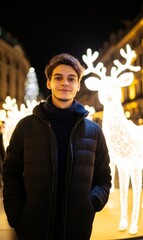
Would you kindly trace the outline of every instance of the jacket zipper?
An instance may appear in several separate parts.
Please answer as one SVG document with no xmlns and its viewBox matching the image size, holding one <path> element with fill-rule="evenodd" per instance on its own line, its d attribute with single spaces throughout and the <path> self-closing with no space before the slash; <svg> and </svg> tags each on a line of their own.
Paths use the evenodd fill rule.
<svg viewBox="0 0 143 240">
<path fill-rule="evenodd" d="M 53 165 L 53 169 L 52 173 L 53 181 L 51 192 L 50 204 L 49 211 L 48 222 L 47 238 L 48 240 L 49 236 L 48 235 L 49 235 L 49 231 L 51 222 L 51 214 L 53 199 L 54 190 L 55 186 L 55 171 L 56 167 L 55 169 L 55 164 L 53 160 L 53 157 L 55 153 L 53 152 L 53 148 L 52 146 L 52 159 L 51 157 Z M 51 136 L 52 142 L 52 143 L 51 143 L 53 147 L 53 143 L 54 142 L 55 142 L 54 144 L 57 145 L 56 141 L 52 140 L 55 139 L 56 139 L 54 132 L 50 123 L 48 124 L 50 132 L 50 133 L 52 137 Z M 54 135 L 54 139 L 53 137 Z M 57 152 L 56 153 L 57 155 Z"/>
<path fill-rule="evenodd" d="M 74 141 L 72 141 L 74 133 L 77 127 L 84 117 L 84 115 L 75 125 L 72 130 L 70 136 L 69 146 L 68 155 L 72 156 L 71 157 L 71 159 L 72 165 L 71 163 L 69 174 L 68 181 L 65 193 L 64 208 L 64 220 L 63 235 L 63 240 L 65 240 L 66 228 L 66 210 L 68 190 L 70 182 L 72 172 L 73 160 L 73 151 L 72 142 Z"/>
</svg>

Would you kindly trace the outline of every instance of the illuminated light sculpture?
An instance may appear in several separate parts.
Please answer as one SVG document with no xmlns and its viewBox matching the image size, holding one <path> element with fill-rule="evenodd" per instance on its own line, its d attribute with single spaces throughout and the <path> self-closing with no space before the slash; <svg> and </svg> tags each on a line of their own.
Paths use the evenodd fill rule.
<svg viewBox="0 0 143 240">
<path fill-rule="evenodd" d="M 119 179 L 120 197 L 120 209 L 121 209 L 119 225 L 118 230 L 123 231 L 127 230 L 128 224 L 128 193 L 129 183 L 131 179 L 133 195 L 133 206 L 132 210 L 131 223 L 129 229 L 129 234 L 136 234 L 138 231 L 138 224 L 140 204 L 142 185 L 143 154 L 143 126 L 136 125 L 131 121 L 126 118 L 124 112 L 121 102 L 121 87 L 129 86 L 132 82 L 134 77 L 133 72 L 141 70 L 139 66 L 131 66 L 132 62 L 135 57 L 135 53 L 127 43 L 126 48 L 126 52 L 124 49 L 120 49 L 121 56 L 125 59 L 125 63 L 123 64 L 118 60 L 114 60 L 114 65 L 111 69 L 110 76 L 106 76 L 106 69 L 103 64 L 104 63 L 99 62 L 96 66 L 92 65 L 98 56 L 98 52 L 92 53 L 91 49 L 87 49 L 87 55 L 83 55 L 83 61 L 87 64 L 87 69 L 85 69 L 84 75 L 92 74 L 92 77 L 85 78 L 85 84 L 88 89 L 94 91 L 98 91 L 99 100 L 103 106 L 103 120 L 102 125 L 105 136 L 109 150 L 111 161 L 111 170 L 114 182 L 114 174 L 115 166 L 117 167 Z"/>
<path fill-rule="evenodd" d="M 85 109 L 89 111 L 89 113 L 87 117 L 88 119 L 92 120 L 93 118 L 93 114 L 94 116 L 95 111 L 94 107 L 86 105 L 85 106 L 84 105 Z"/>
<path fill-rule="evenodd" d="M 38 104 L 37 100 L 33 99 L 32 101 L 27 100 L 26 103 L 26 105 L 22 103 L 20 106 L 20 110 L 19 111 L 18 106 L 15 98 L 11 99 L 10 95 L 9 97 L 8 95 L 5 100 L 5 103 L 3 103 L 3 116 L 6 116 L 2 118 L 5 123 L 5 127 L 3 133 L 3 139 L 5 150 L 7 146 L 8 146 L 11 135 L 16 125 L 20 119 L 32 113 L 33 108 Z M 5 111 L 5 115 L 4 113 Z"/>
<path fill-rule="evenodd" d="M 37 97 L 39 94 L 39 89 L 37 76 L 35 70 L 35 68 L 31 67 L 29 69 L 25 83 L 25 94 L 24 98 L 25 102 L 28 100 L 33 101 L 31 100 L 37 99 Z"/>
</svg>

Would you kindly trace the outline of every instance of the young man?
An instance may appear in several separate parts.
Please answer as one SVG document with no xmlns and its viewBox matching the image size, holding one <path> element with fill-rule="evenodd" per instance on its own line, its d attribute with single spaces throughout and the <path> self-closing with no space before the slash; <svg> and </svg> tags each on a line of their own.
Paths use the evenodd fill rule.
<svg viewBox="0 0 143 240">
<path fill-rule="evenodd" d="M 102 210 L 108 200 L 111 184 L 111 176 L 109 164 L 109 155 L 105 139 L 102 131 L 99 125 L 92 121 L 87 119 L 88 112 L 83 106 L 74 99 L 80 88 L 80 82 L 84 69 L 75 57 L 65 53 L 53 57 L 45 69 L 47 81 L 47 88 L 51 90 L 51 94 L 44 103 L 42 102 L 34 108 L 33 114 L 19 121 L 13 133 L 7 150 L 3 168 L 3 181 L 4 185 L 3 189 L 4 205 L 5 210 L 10 226 L 14 228 L 19 239 L 24 240 L 89 240 L 92 232 L 92 225 L 96 212 Z"/>
</svg>

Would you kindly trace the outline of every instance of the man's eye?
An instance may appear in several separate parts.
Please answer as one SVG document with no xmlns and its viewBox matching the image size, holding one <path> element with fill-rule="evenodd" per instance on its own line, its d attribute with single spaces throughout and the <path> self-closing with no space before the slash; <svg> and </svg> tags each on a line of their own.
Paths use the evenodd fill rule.
<svg viewBox="0 0 143 240">
<path fill-rule="evenodd" d="M 71 78 L 67 79 L 71 82 L 73 82 L 77 80 L 74 78 Z"/>
<path fill-rule="evenodd" d="M 55 79 L 56 80 L 61 80 L 61 77 L 60 76 L 56 76 Z"/>
</svg>

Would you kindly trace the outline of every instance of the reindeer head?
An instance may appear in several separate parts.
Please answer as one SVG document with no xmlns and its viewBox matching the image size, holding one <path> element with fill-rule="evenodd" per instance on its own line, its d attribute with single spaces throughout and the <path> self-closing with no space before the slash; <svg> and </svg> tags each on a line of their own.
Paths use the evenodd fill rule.
<svg viewBox="0 0 143 240">
<path fill-rule="evenodd" d="M 122 57 L 126 60 L 125 64 L 120 63 L 117 59 L 113 62 L 115 66 L 112 67 L 110 72 L 110 76 L 106 76 L 106 69 L 103 64 L 102 62 L 98 62 L 98 63 L 94 68 L 93 64 L 98 57 L 99 53 L 97 51 L 92 54 L 92 50 L 91 49 L 87 49 L 87 55 L 83 55 L 82 57 L 84 62 L 86 63 L 87 67 L 84 72 L 84 76 L 89 74 L 93 74 L 94 76 L 89 77 L 85 79 L 85 84 L 88 89 L 94 91 L 98 91 L 98 94 L 99 100 L 103 105 L 107 104 L 116 103 L 121 101 L 121 87 L 129 86 L 132 82 L 134 77 L 133 72 L 139 71 L 141 67 L 137 66 L 132 66 L 132 61 L 133 59 L 136 55 L 134 51 L 131 48 L 129 44 L 127 44 L 126 47 L 126 51 L 125 53 L 124 49 L 120 49 L 120 53 Z M 125 72 L 125 70 L 129 70 L 129 72 Z"/>
</svg>

